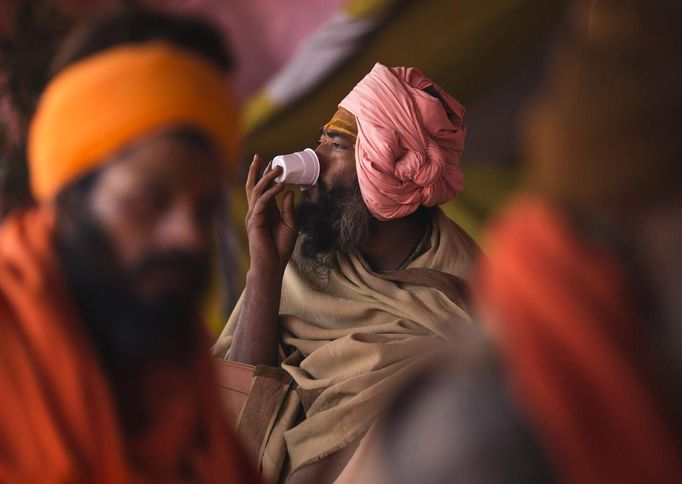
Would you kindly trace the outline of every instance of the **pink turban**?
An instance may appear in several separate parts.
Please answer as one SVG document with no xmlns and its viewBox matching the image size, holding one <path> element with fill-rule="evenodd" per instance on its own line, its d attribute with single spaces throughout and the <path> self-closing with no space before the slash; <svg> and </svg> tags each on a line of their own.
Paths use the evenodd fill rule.
<svg viewBox="0 0 682 484">
<path fill-rule="evenodd" d="M 440 87 L 424 76 L 418 69 L 401 67 L 389 68 L 377 63 L 372 70 L 338 105 L 351 112 L 356 118 L 358 127 L 356 146 L 357 173 L 362 196 L 371 213 L 381 221 L 407 216 L 421 205 L 434 206 L 450 200 L 463 188 L 463 176 L 458 163 L 464 148 L 466 129 L 462 124 L 465 108 Z"/>
</svg>

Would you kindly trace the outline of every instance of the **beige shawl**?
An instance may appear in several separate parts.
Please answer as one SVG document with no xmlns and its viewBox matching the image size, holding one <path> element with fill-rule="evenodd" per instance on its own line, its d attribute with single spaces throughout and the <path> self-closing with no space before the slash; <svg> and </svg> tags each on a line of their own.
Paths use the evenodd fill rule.
<svg viewBox="0 0 682 484">
<path fill-rule="evenodd" d="M 317 276 L 303 273 L 290 263 L 285 273 L 280 310 L 281 342 L 288 355 L 281 366 L 294 380 L 293 390 L 305 410 L 305 420 L 280 431 L 273 429 L 270 439 L 283 435 L 292 471 L 321 459 L 357 440 L 367 431 L 380 412 L 386 397 L 432 350 L 453 337 L 470 319 L 464 306 L 466 286 L 479 250 L 471 238 L 438 209 L 431 225 L 428 248 L 401 271 L 374 273 L 358 254 L 343 254 L 338 257 L 338 266 L 324 282 Z M 240 301 L 214 348 L 215 355 L 227 356 L 241 305 Z M 266 448 L 258 460 L 281 459 L 281 451 L 270 451 Z M 280 415 L 276 420 L 292 425 L 293 417 Z M 269 442 L 267 446 L 282 447 L 282 442 Z M 282 407 L 293 411 L 290 402 Z M 268 464 L 262 461 L 264 471 Z"/>
</svg>

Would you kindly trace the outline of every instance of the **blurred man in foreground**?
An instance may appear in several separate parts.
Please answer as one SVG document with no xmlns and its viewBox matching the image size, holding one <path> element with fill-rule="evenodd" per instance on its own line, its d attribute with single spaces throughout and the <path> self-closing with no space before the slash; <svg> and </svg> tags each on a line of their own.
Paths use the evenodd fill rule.
<svg viewBox="0 0 682 484">
<path fill-rule="evenodd" d="M 30 128 L 28 152 L 31 185 L 36 207 L 8 216 L 0 232 L 0 482 L 249 482 L 251 478 L 224 423 L 215 388 L 206 335 L 198 319 L 198 306 L 207 276 L 214 220 L 228 163 L 236 162 L 236 105 L 224 82 L 229 60 L 217 35 L 202 23 L 146 12 L 120 11 L 95 20 L 70 35 L 55 61 L 55 74 L 43 94 Z"/>
<path fill-rule="evenodd" d="M 257 179 L 262 159 L 255 157 L 246 184 L 249 207 L 247 223 L 251 261 L 245 292 L 215 348 L 216 355 L 256 367 L 254 383 L 243 390 L 251 392 L 238 421 L 262 472 L 273 479 L 289 477 L 288 482 L 328 482 L 338 475 L 379 413 L 392 388 L 427 355 L 469 323 L 467 308 L 467 282 L 478 248 L 468 235 L 436 207 L 455 196 L 464 186 L 459 161 L 464 145 L 463 106 L 414 68 L 388 68 L 378 64 L 343 101 L 329 123 L 324 126 L 316 151 L 321 163 L 320 179 L 295 210 L 291 194 L 284 195 L 281 215 L 273 201 L 283 186 L 270 184 L 280 172 L 278 168 Z"/>
<path fill-rule="evenodd" d="M 682 345 L 680 291 L 682 280 L 682 198 L 680 122 L 682 65 L 677 47 L 682 39 L 678 23 L 682 10 L 679 1 L 599 0 L 592 2 L 587 22 L 582 22 L 557 59 L 546 86 L 528 116 L 527 137 L 530 168 L 529 177 L 534 190 L 518 197 L 489 233 L 489 245 L 493 271 L 483 272 L 480 297 L 485 316 L 498 335 L 503 360 L 511 374 L 516 398 L 545 445 L 556 473 L 569 483 L 682 482 Z"/>
</svg>

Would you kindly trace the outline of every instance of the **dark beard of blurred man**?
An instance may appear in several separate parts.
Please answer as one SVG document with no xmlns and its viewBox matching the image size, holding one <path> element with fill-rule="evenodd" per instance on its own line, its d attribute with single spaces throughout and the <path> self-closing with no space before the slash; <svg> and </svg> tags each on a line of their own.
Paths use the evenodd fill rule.
<svg viewBox="0 0 682 484">
<path fill-rule="evenodd" d="M 326 276 L 335 265 L 336 255 L 341 252 L 351 252 L 361 249 L 370 237 L 373 218 L 362 199 L 358 182 L 355 180 L 350 186 L 337 185 L 328 190 L 322 183 L 317 185 L 318 199 L 313 201 L 307 191 L 303 193 L 303 200 L 297 207 L 297 218 L 299 226 L 299 236 L 293 260 L 301 270 L 313 272 L 321 276 Z"/>
<path fill-rule="evenodd" d="M 75 196 L 83 202 L 74 213 L 64 214 L 78 204 L 69 203 L 69 208 L 58 210 L 56 233 L 56 251 L 68 285 L 72 291 L 81 321 L 94 346 L 95 352 L 110 383 L 124 427 L 129 436 L 143 429 L 150 418 L 139 401 L 145 370 L 156 368 L 169 363 L 180 368 L 196 356 L 200 347 L 198 322 L 200 301 L 207 285 L 210 268 L 209 255 L 201 256 L 176 252 L 160 254 L 150 254 L 130 269 L 122 269 L 117 256 L 106 235 L 87 207 L 87 200 L 82 196 Z M 182 271 L 189 276 L 185 289 L 164 292 L 153 302 L 143 301 L 134 291 L 134 281 L 155 269 Z M 68 223 L 63 223 L 63 218 L 69 218 Z M 68 224 L 69 230 L 62 230 Z"/>
<path fill-rule="evenodd" d="M 92 215 L 86 212 L 79 219 L 77 228 L 67 237 L 58 238 L 57 247 L 58 253 L 84 323 L 104 357 L 119 359 L 129 362 L 131 366 L 140 366 L 160 359 L 192 357 L 196 342 L 198 307 L 207 282 L 209 270 L 208 257 L 176 252 L 149 255 L 130 270 L 123 270 L 117 262 L 117 258 L 106 236 Z M 133 290 L 135 279 L 154 269 L 167 269 L 188 274 L 192 282 L 184 291 L 169 291 L 154 302 L 143 302 Z"/>
</svg>

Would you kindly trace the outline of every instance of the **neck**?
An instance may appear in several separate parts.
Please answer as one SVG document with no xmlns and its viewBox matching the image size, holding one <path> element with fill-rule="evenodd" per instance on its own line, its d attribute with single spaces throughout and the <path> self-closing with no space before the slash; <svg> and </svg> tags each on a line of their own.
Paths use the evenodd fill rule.
<svg viewBox="0 0 682 484">
<path fill-rule="evenodd" d="M 428 217 L 424 217 L 419 211 L 402 218 L 386 221 L 376 221 L 373 228 L 371 237 L 363 247 L 360 252 L 373 270 L 379 272 L 384 271 L 397 270 L 416 248 L 424 235 L 428 222 Z"/>
</svg>

